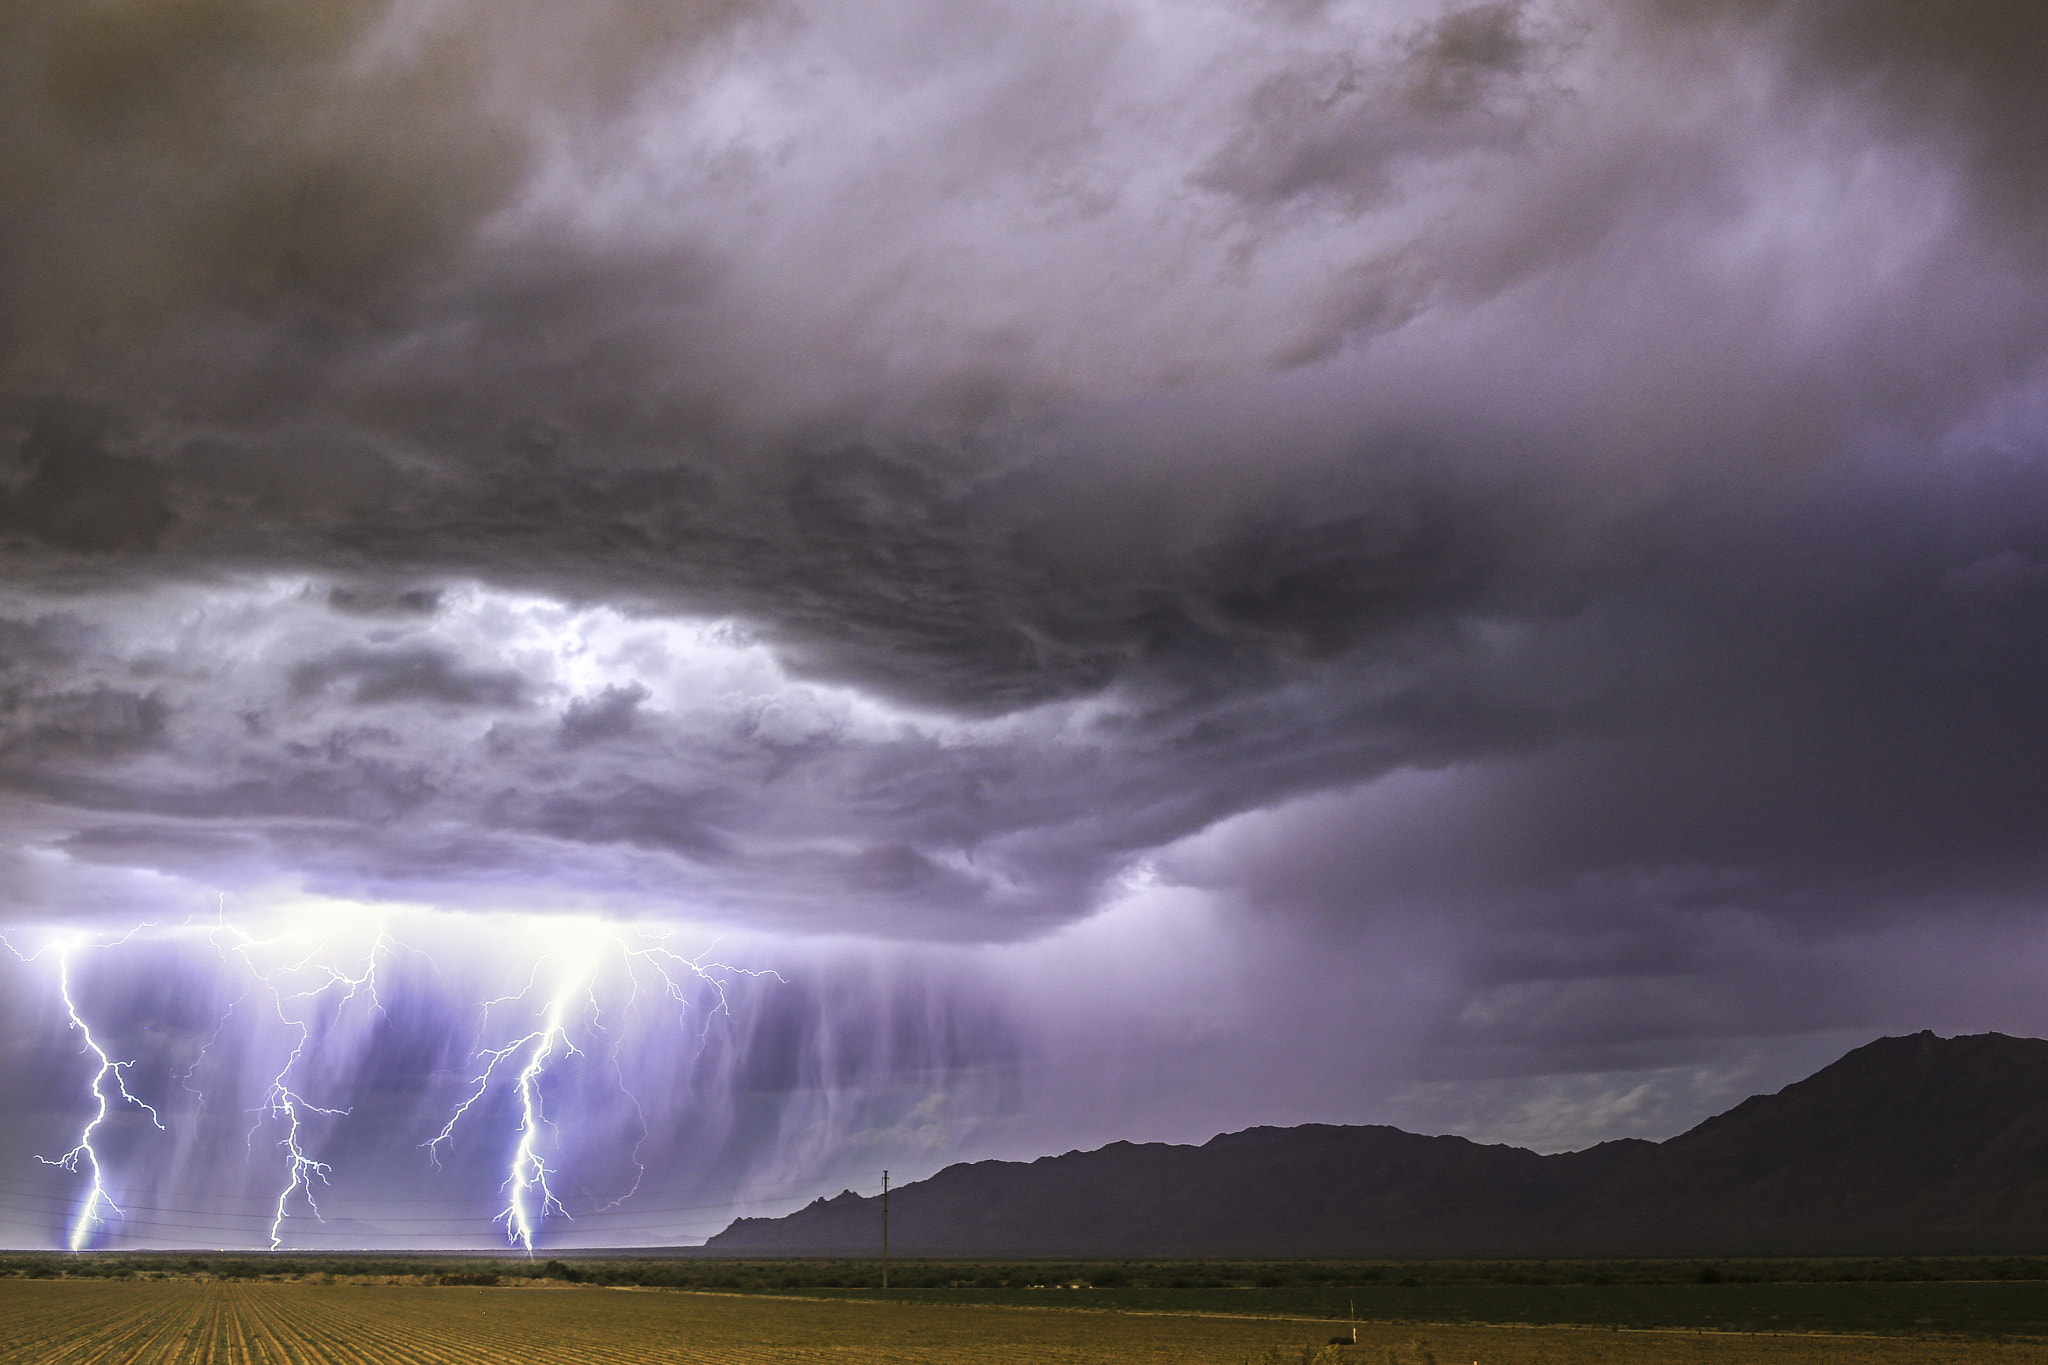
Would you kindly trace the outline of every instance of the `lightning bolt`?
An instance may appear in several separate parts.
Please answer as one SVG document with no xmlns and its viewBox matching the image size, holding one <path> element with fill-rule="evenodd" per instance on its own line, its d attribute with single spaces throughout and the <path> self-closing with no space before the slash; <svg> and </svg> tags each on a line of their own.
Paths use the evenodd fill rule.
<svg viewBox="0 0 2048 1365">
<path fill-rule="evenodd" d="M 531 1254 L 540 1221 L 551 1211 L 568 1215 L 547 1184 L 551 1172 L 538 1144 L 545 1120 L 539 1083 L 558 1047 L 566 1055 L 581 1055 L 564 1030 L 563 1020 L 572 996 L 579 990 L 590 992 L 596 964 L 569 965 L 548 1001 L 543 1025 L 531 1038 L 531 1049 L 517 1079 L 516 1088 L 521 1114 L 519 1134 L 507 1180 L 508 1204 L 499 1216 L 509 1238 Z"/>
<path fill-rule="evenodd" d="M 565 1022 L 572 1000 L 581 993 L 595 1010 L 594 983 L 599 952 L 595 949 L 565 955 L 554 986 L 543 1002 L 539 1026 L 497 1048 L 479 1048 L 474 1055 L 484 1066 L 471 1080 L 470 1090 L 439 1133 L 425 1145 L 437 1168 L 440 1148 L 452 1140 L 456 1126 L 491 1089 L 501 1068 L 514 1058 L 520 1059 L 513 1087 L 520 1113 L 517 1136 L 504 1187 L 508 1202 L 493 1221 L 503 1223 L 509 1244 L 520 1246 L 530 1255 L 544 1218 L 551 1212 L 569 1216 L 548 1185 L 552 1170 L 541 1148 L 542 1131 L 552 1127 L 545 1115 L 540 1083 L 557 1051 L 566 1056 L 582 1055 L 568 1034 Z M 480 1026 L 488 1030 L 492 1008 L 515 1003 L 532 994 L 543 964 L 536 964 L 525 992 L 484 1002 Z"/>
<path fill-rule="evenodd" d="M 716 939 L 698 958 L 687 957 L 667 947 L 671 934 L 654 934 L 651 943 L 635 948 L 614 935 L 612 941 L 622 954 L 631 984 L 628 1011 L 639 999 L 641 969 L 649 969 L 661 983 L 663 993 L 680 1012 L 688 1009 L 688 996 L 682 980 L 690 977 L 709 985 L 716 999 L 716 1007 L 706 1013 L 704 1025 L 698 1032 L 692 1060 L 702 1054 L 717 1018 L 732 1016 L 724 978 L 719 973 L 759 978 L 767 977 L 786 984 L 785 979 L 773 970 L 746 969 L 707 960 L 718 945 Z M 602 1206 L 605 1212 L 621 1206 L 637 1192 L 647 1170 L 639 1156 L 650 1132 L 640 1100 L 625 1086 L 617 1055 L 622 1036 L 615 1040 L 608 1059 L 621 1091 L 632 1104 L 641 1131 L 628 1157 L 635 1169 L 635 1178 L 628 1189 Z"/>
<path fill-rule="evenodd" d="M 300 1092 L 294 1080 L 313 1035 L 315 1012 L 328 1008 L 336 1019 L 361 995 L 380 1016 L 384 1010 L 375 985 L 379 962 L 398 946 L 379 920 L 360 969 L 352 973 L 328 963 L 332 936 L 325 936 L 295 960 L 268 968 L 257 961 L 258 950 L 279 945 L 281 938 L 259 939 L 222 921 L 217 924 L 211 936 L 224 955 L 239 957 L 254 980 L 269 991 L 276 1017 L 295 1034 L 295 1041 L 252 1114 L 256 1115 L 245 1140 L 251 1152 L 266 1123 L 282 1129 L 275 1145 L 284 1151 L 286 1180 L 276 1195 L 269 1232 L 270 1249 L 279 1250 L 296 1199 L 318 1222 L 325 1222 L 314 1184 L 327 1185 L 333 1168 L 315 1157 L 309 1149 L 308 1116 L 345 1117 L 351 1109 L 315 1104 Z M 287 1008 L 294 1005 L 301 1007 L 296 1018 Z"/>
<path fill-rule="evenodd" d="M 325 1223 L 312 1184 L 316 1178 L 324 1185 L 333 1168 L 311 1156 L 302 1145 L 302 1128 L 306 1112 L 332 1117 L 349 1114 L 347 1108 L 330 1108 L 313 1105 L 291 1088 L 289 1077 L 301 1058 L 310 1031 L 302 1023 L 298 1025 L 299 1039 L 273 1081 L 248 1136 L 251 1146 L 266 1119 L 283 1123 L 284 1131 L 277 1144 L 286 1151 L 287 1183 L 277 1196 L 269 1234 L 271 1250 L 281 1248 L 284 1221 L 289 1217 L 292 1195 L 299 1194 L 315 1220 Z"/>
<path fill-rule="evenodd" d="M 98 1062 L 88 1089 L 95 1103 L 95 1112 L 82 1129 L 76 1145 L 57 1159 L 37 1155 L 38 1162 L 88 1176 L 88 1192 L 71 1226 L 66 1243 L 73 1252 L 90 1246 L 94 1232 L 105 1225 L 108 1213 L 117 1218 L 126 1216 L 108 1191 L 104 1167 L 93 1141 L 95 1133 L 107 1120 L 117 1099 L 145 1111 L 158 1131 L 165 1131 L 158 1111 L 128 1090 L 124 1073 L 133 1060 L 116 1061 L 103 1049 L 78 1007 L 71 991 L 71 954 L 80 947 L 115 947 L 146 926 L 140 926 L 119 938 L 92 945 L 81 935 L 55 940 L 33 955 L 23 955 L 9 940 L 0 939 L 23 963 L 32 963 L 54 949 L 59 993 L 69 1018 L 69 1027 L 84 1040 L 84 1047 Z"/>
<path fill-rule="evenodd" d="M 561 966 L 538 1006 L 539 1022 L 523 1034 L 495 1046 L 478 1045 L 471 1057 L 481 1065 L 444 1127 L 424 1146 L 438 1168 L 440 1150 L 453 1140 L 456 1128 L 500 1081 L 500 1073 L 517 1069 L 509 1083 L 519 1116 L 505 1181 L 506 1204 L 493 1221 L 504 1226 L 507 1242 L 531 1255 L 548 1216 L 571 1217 L 549 1183 L 555 1172 L 544 1149 L 545 1139 L 557 1131 L 545 1108 L 541 1086 L 558 1060 L 588 1055 L 572 1038 L 571 1027 L 607 1034 L 597 988 L 599 974 L 608 962 L 621 967 L 629 984 L 628 1011 L 638 1004 L 644 970 L 660 981 L 663 993 L 680 1011 L 689 1005 L 684 980 L 692 977 L 709 985 L 717 1002 L 712 1014 L 730 1014 L 722 972 L 783 980 L 776 972 L 743 969 L 682 955 L 668 948 L 666 934 L 636 945 L 615 930 L 592 924 L 575 924 L 566 931 L 583 945 L 553 954 Z M 484 1002 L 480 1012 L 480 1030 L 488 1033 L 492 1011 L 533 997 L 546 960 L 536 965 L 524 992 Z M 643 1109 L 620 1077 L 620 1089 L 641 1117 L 642 1133 L 631 1157 L 636 1173 L 632 1188 L 603 1207 L 612 1209 L 632 1196 L 645 1172 L 638 1152 L 647 1135 Z M 607 1057 L 618 1076 L 615 1041 Z M 708 1036 L 710 1019 L 697 1039 L 700 1051 Z"/>
<path fill-rule="evenodd" d="M 729 991 L 736 977 L 783 977 L 677 951 L 671 933 L 582 918 L 523 922 L 504 943 L 526 972 L 523 986 L 477 1004 L 462 1096 L 426 1147 L 431 1166 L 440 1169 L 460 1126 L 475 1127 L 486 1104 L 509 1120 L 499 1210 L 492 1218 L 510 1245 L 534 1253 L 553 1219 L 572 1218 L 560 1180 L 588 1140 L 575 1130 L 600 1112 L 634 1134 L 626 1173 L 615 1149 L 601 1157 L 624 1192 L 593 1206 L 608 1211 L 635 1197 L 648 1171 L 641 1154 L 654 1129 L 630 1081 L 624 1050 L 648 1033 L 693 1036 L 700 1056 L 718 1019 L 732 1014 Z M 399 954 L 414 954 L 439 978 L 431 957 L 389 933 L 383 913 L 355 905 L 305 907 L 260 928 L 231 920 L 224 899 L 215 916 L 154 933 L 211 947 L 232 995 L 181 1079 L 198 1115 L 212 1107 L 199 1079 L 209 1055 L 239 1035 L 265 1040 L 255 1086 L 236 1106 L 247 1119 L 243 1143 L 254 1170 L 266 1144 L 280 1154 L 282 1169 L 266 1208 L 270 1249 L 283 1249 L 296 1217 L 326 1222 L 325 1204 L 335 1171 L 320 1150 L 336 1121 L 348 1118 L 346 1074 L 333 1069 L 365 1055 L 366 1029 L 383 1026 L 391 981 L 381 979 Z M 93 1108 L 69 1152 L 40 1161 L 85 1177 L 87 1186 L 66 1238 L 74 1251 L 93 1245 L 112 1220 L 126 1218 L 106 1163 L 108 1124 L 123 1105 L 140 1109 L 161 1132 L 165 1117 L 127 1084 L 136 1061 L 117 1058 L 80 1005 L 76 968 L 81 954 L 116 947 L 156 927 L 147 922 L 114 937 L 57 932 L 33 955 L 0 938 L 19 960 L 49 969 L 72 1029 L 94 1064 L 88 1088 Z M 588 1087 L 614 1085 L 620 1101 L 601 1101 Z"/>
</svg>

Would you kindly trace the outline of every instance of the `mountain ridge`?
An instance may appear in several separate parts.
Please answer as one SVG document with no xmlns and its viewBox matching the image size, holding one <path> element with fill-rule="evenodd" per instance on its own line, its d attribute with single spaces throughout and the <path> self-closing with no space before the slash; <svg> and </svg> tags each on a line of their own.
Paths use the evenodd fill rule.
<svg viewBox="0 0 2048 1365">
<path fill-rule="evenodd" d="M 959 1163 L 891 1192 L 891 1251 L 904 1256 L 1517 1256 L 2003 1253 L 2048 1250 L 2048 1041 L 1984 1034 L 1945 1039 L 1928 1032 L 1875 1041 L 1773 1094 L 1754 1096 L 1661 1143 L 1627 1138 L 1556 1155 L 1379 1125 L 1260 1126 L 1218 1135 L 1199 1145 L 1119 1142 L 1032 1160 Z M 778 1218 L 737 1219 L 703 1246 L 717 1255 L 876 1255 L 880 1244 L 880 1198 L 847 1192 Z"/>
</svg>

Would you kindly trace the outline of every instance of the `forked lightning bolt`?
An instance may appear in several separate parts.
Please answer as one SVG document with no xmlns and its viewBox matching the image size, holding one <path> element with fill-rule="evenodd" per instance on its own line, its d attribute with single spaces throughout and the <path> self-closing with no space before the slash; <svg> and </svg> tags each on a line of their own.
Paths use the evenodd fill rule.
<svg viewBox="0 0 2048 1365">
<path fill-rule="evenodd" d="M 287 1183 L 277 1196 L 269 1234 L 271 1250 L 280 1249 L 284 1222 L 289 1215 L 292 1196 L 298 1193 L 316 1220 L 324 1222 L 312 1184 L 316 1178 L 325 1184 L 333 1168 L 309 1155 L 301 1144 L 303 1114 L 309 1112 L 327 1116 L 346 1115 L 350 1110 L 315 1106 L 293 1091 L 288 1080 L 302 1053 L 308 1031 L 300 1024 L 300 1040 L 273 1081 L 248 1137 L 252 1146 L 265 1117 L 281 1122 L 285 1129 L 279 1141 L 287 1156 Z"/>
<path fill-rule="evenodd" d="M 23 962 L 33 962 L 54 951 L 57 967 L 59 992 L 69 1019 L 70 1028 L 82 1037 L 86 1049 L 98 1063 L 89 1087 L 96 1109 L 81 1131 L 77 1143 L 59 1158 L 36 1157 L 39 1162 L 89 1176 L 87 1195 L 69 1230 L 67 1245 L 75 1252 L 90 1246 L 94 1232 L 106 1223 L 106 1214 L 125 1216 L 107 1190 L 105 1171 L 92 1139 L 108 1117 L 116 1098 L 146 1112 L 159 1132 L 165 1129 L 157 1110 L 130 1092 L 123 1074 L 133 1061 L 114 1061 L 94 1036 L 71 992 L 71 954 L 81 946 L 116 946 L 138 931 L 101 944 L 89 945 L 83 936 L 73 936 L 53 941 L 35 954 L 23 955 L 7 940 L 0 938 Z M 114 1093 L 107 1091 L 111 1081 Z"/>
<path fill-rule="evenodd" d="M 277 1143 L 286 1156 L 286 1182 L 276 1196 L 269 1232 L 271 1250 L 279 1249 L 295 1196 L 318 1222 L 325 1222 L 315 1191 L 315 1181 L 325 1185 L 333 1169 L 309 1153 L 304 1127 L 309 1114 L 332 1118 L 348 1115 L 349 1108 L 315 1105 L 296 1089 L 293 1080 L 312 1035 L 311 1010 L 327 1000 L 337 1015 L 361 994 L 381 1013 L 375 978 L 380 959 L 396 946 L 379 922 L 361 968 L 352 973 L 323 960 L 331 945 L 326 937 L 293 961 L 268 968 L 257 961 L 257 950 L 278 944 L 280 939 L 260 939 L 223 923 L 216 926 L 212 936 L 217 947 L 240 958 L 256 981 L 269 991 L 278 1020 L 297 1034 L 294 1044 L 270 1083 L 246 1138 L 251 1148 L 267 1120 L 283 1129 Z M 286 1012 L 288 1003 L 307 1007 L 297 1018 Z"/>
<path fill-rule="evenodd" d="M 461 1125 L 475 1127 L 477 1109 L 495 1092 L 517 1113 L 496 1222 L 510 1244 L 534 1252 L 550 1218 L 571 1216 L 555 1189 L 564 1155 L 562 1127 L 573 1117 L 548 1079 L 573 1059 L 594 1060 L 613 1078 L 640 1128 L 629 1158 L 635 1172 L 628 1189 L 602 1206 L 611 1209 L 634 1196 L 645 1173 L 640 1150 L 650 1134 L 643 1109 L 627 1083 L 619 1053 L 640 1017 L 661 1031 L 690 1009 L 693 986 L 711 1006 L 695 1041 L 700 1052 L 716 1019 L 729 1013 L 728 982 L 735 976 L 783 978 L 675 952 L 667 935 L 579 920 L 530 922 L 531 965 L 524 988 L 479 1004 L 470 1052 L 476 1067 L 442 1129 L 424 1146 L 437 1169 Z M 318 1150 L 325 1128 L 351 1111 L 317 1095 L 335 1083 L 326 1064 L 351 1056 L 366 1027 L 381 1027 L 380 971 L 400 952 L 430 959 L 388 934 L 382 914 L 354 906 L 341 913 L 297 915 L 260 935 L 229 922 L 224 907 L 212 920 L 163 932 L 210 942 L 223 966 L 245 982 L 182 1075 L 200 1113 L 210 1104 L 194 1080 L 233 1022 L 273 1018 L 284 1031 L 253 1106 L 244 1144 L 253 1157 L 266 1134 L 283 1154 L 284 1170 L 268 1209 L 269 1246 L 283 1248 L 292 1218 L 307 1214 L 325 1223 L 321 1192 L 334 1172 Z M 108 1120 L 122 1104 L 141 1109 L 160 1132 L 167 1129 L 160 1112 L 131 1091 L 126 1072 L 137 1063 L 115 1058 L 91 1027 L 74 991 L 74 961 L 82 951 L 115 947 L 154 927 L 145 923 L 113 939 L 61 934 L 31 955 L 0 939 L 23 963 L 51 962 L 70 1026 L 95 1064 L 88 1090 L 94 1106 L 70 1151 L 42 1162 L 86 1177 L 89 1184 L 66 1237 L 73 1251 L 92 1246 L 110 1219 L 125 1217 L 99 1147 Z M 254 1000 L 267 1000 L 269 1009 L 248 1012 Z M 254 1037 L 274 1036 L 268 1023 Z"/>
<path fill-rule="evenodd" d="M 579 946 L 556 953 L 559 969 L 542 1003 L 536 1027 L 497 1046 L 480 1045 L 473 1054 L 482 1066 L 441 1131 L 425 1145 L 436 1164 L 442 1147 L 452 1141 L 456 1127 L 499 1082 L 500 1072 L 518 1066 L 511 1085 L 519 1114 L 517 1134 L 504 1185 L 508 1201 L 495 1220 L 503 1225 L 508 1242 L 531 1254 L 548 1215 L 570 1216 L 549 1185 L 553 1173 L 543 1145 L 555 1126 L 546 1113 L 540 1087 L 551 1065 L 562 1058 L 586 1055 L 571 1038 L 571 1024 L 604 1033 L 596 985 L 598 973 L 608 960 L 622 965 L 632 989 L 629 1009 L 642 986 L 641 971 L 651 971 L 662 984 L 663 993 L 680 1007 L 688 1004 L 681 978 L 685 973 L 709 984 L 717 1000 L 716 1014 L 728 1011 L 725 987 L 717 971 L 783 979 L 773 971 L 751 971 L 686 957 L 667 948 L 665 936 L 636 947 L 618 933 L 592 924 L 575 928 Z M 532 996 L 544 964 L 537 964 L 525 992 L 484 1002 L 480 1026 L 488 1032 L 492 1011 Z M 636 1145 L 632 1162 L 644 1174 Z M 632 1194 L 630 1190 L 605 1207 L 614 1207 Z M 626 1093 L 639 1113 L 638 1099 Z"/>
<path fill-rule="evenodd" d="M 539 1086 L 541 1076 L 558 1048 L 566 1055 L 578 1055 L 578 1051 L 564 1030 L 563 1021 L 570 997 L 577 989 L 590 990 L 594 964 L 580 966 L 572 963 L 563 973 L 560 985 L 550 999 L 541 1029 L 531 1038 L 531 1051 L 517 1078 L 517 1092 L 521 1115 L 519 1134 L 508 1177 L 508 1204 L 500 1216 L 509 1240 L 515 1240 L 531 1253 L 538 1224 L 551 1211 L 567 1214 L 548 1186 L 550 1170 L 540 1149 L 541 1128 L 545 1120 Z"/>
</svg>

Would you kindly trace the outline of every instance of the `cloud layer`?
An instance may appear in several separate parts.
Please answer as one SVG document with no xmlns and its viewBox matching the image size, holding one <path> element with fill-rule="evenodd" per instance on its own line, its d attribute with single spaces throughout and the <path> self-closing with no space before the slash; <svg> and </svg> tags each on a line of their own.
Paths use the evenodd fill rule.
<svg viewBox="0 0 2048 1365">
<path fill-rule="evenodd" d="M 1306 1069 L 1272 1115 L 1355 1117 L 1391 1076 L 1676 1075 L 1752 1038 L 1833 1038 L 1923 1024 L 2035 1029 L 2048 727 L 2040 702 L 2048 590 L 2045 20 L 2001 4 L 1201 3 L 584 6 L 397 0 L 290 14 L 251 0 L 160 1 L 0 19 L 0 425 L 0 754 L 12 919 L 115 917 L 141 902 L 290 886 L 336 897 L 726 923 L 751 932 L 971 945 L 1052 942 L 1108 907 L 1182 894 L 1230 920 L 1214 961 L 1258 960 L 1256 996 L 1307 979 L 1381 1054 L 1322 1116 Z M 1245 1003 L 1227 1065 L 1255 1069 L 1295 1043 Z M 1599 1097 L 1516 1131 L 1599 1135 L 1621 1122 Z"/>
</svg>

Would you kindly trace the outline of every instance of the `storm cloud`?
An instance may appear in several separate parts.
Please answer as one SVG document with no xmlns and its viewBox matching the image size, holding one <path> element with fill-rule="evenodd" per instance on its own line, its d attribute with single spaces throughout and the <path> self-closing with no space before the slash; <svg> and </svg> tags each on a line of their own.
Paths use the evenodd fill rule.
<svg viewBox="0 0 2048 1365">
<path fill-rule="evenodd" d="M 2048 866 L 2048 248 L 2048 19 L 2014 4 L 1429 2 L 583 5 L 364 0 L 301 14 L 248 0 L 160 0 L 0 20 L 0 648 L 0 786 L 9 823 L 9 921 L 78 924 L 276 896 L 706 925 L 811 956 L 878 952 L 933 992 L 1012 990 L 943 1066 L 1040 1069 L 917 1151 L 1023 1155 L 1039 1140 L 1202 1135 L 1233 1123 L 1386 1117 L 1559 1146 L 1675 1126 L 1878 1032 L 1931 1026 L 2039 1032 Z M 1275 1016 L 1280 997 L 1322 1001 L 1313 1021 Z"/>
</svg>

